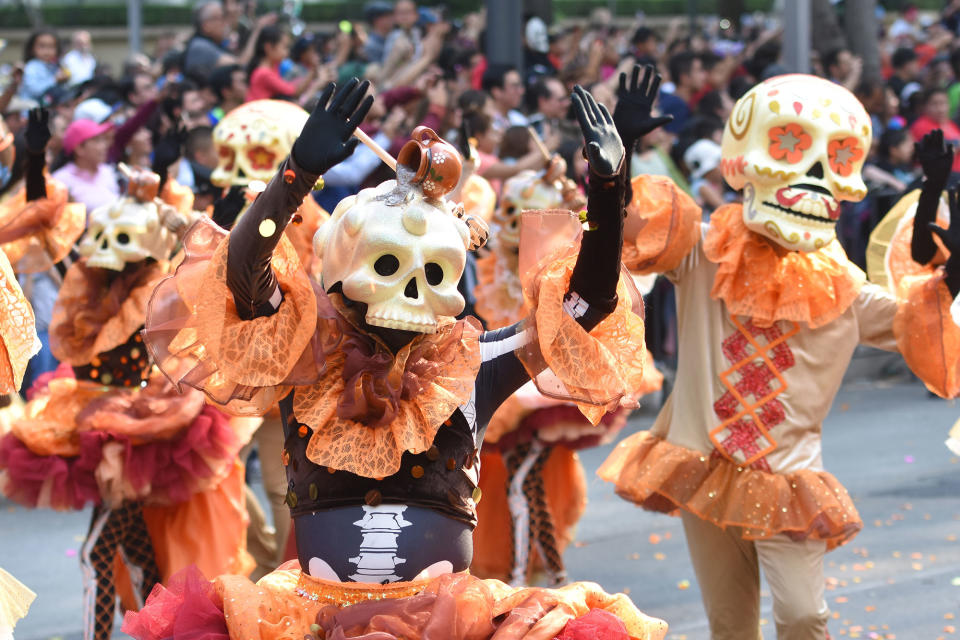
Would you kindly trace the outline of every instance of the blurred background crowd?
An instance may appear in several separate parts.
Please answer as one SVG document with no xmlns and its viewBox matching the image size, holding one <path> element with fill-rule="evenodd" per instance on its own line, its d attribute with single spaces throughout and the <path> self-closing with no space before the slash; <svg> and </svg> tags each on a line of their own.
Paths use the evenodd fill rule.
<svg viewBox="0 0 960 640">
<path fill-rule="evenodd" d="M 0 198 L 20 184 L 27 111 L 40 105 L 50 109 L 53 138 L 47 148 L 49 170 L 90 210 L 120 193 L 118 163 L 160 167 L 159 156 L 178 156 L 169 174 L 196 194 L 196 209 L 207 209 L 222 193 L 209 179 L 219 160 L 212 130 L 228 111 L 248 101 L 267 98 L 293 101 L 309 110 L 325 84 L 355 76 L 371 80 L 376 103 L 361 128 L 395 154 L 414 128 L 423 123 L 452 141 L 467 131 L 478 149 L 478 172 L 495 187 L 522 170 L 544 168 L 548 161 L 533 137 L 566 160 L 568 176 L 581 183 L 585 171 L 578 128 L 571 112 L 570 90 L 579 83 L 614 111 L 618 73 L 637 63 L 655 65 L 664 78 L 658 109 L 673 116 L 673 123 L 648 135 L 634 152 L 633 172 L 668 175 L 697 200 L 705 215 L 737 196 L 722 181 L 720 166 L 720 133 L 735 101 L 758 81 L 789 71 L 783 60 L 783 28 L 772 13 L 711 20 L 616 18 L 606 9 L 595 9 L 587 19 L 552 24 L 536 14 L 523 16 L 523 64 L 519 67 L 489 63 L 484 54 L 488 32 L 482 4 L 466 15 L 450 15 L 444 8 L 405 0 L 372 0 L 363 5 L 364 19 L 312 30 L 290 15 L 262 11 L 255 2 L 205 1 L 194 6 L 193 28 L 161 35 L 148 54 L 133 54 L 120 65 L 98 59 L 98 44 L 87 31 L 37 29 L 27 38 L 19 61 L 8 68 L 0 92 L 0 108 L 19 158 L 9 173 L 0 175 Z M 877 9 L 875 55 L 865 62 L 845 41 L 837 12 L 827 16 L 840 36 L 823 40 L 829 29 L 816 17 L 812 71 L 854 91 L 872 116 L 874 141 L 864 174 L 870 188 L 868 198 L 845 209 L 837 232 L 852 259 L 862 265 L 868 233 L 895 201 L 920 178 L 912 144 L 933 128 L 942 128 L 948 141 L 959 142 L 960 72 L 960 1 L 952 0 L 940 11 L 922 11 L 908 4 L 896 12 Z M 648 343 L 658 361 L 668 369 L 676 352 L 669 283 L 659 281 L 649 296 Z M 328 211 L 343 197 L 389 177 L 387 166 L 368 153 L 314 195 Z M 38 328 L 43 331 L 45 303 L 36 299 Z"/>
</svg>

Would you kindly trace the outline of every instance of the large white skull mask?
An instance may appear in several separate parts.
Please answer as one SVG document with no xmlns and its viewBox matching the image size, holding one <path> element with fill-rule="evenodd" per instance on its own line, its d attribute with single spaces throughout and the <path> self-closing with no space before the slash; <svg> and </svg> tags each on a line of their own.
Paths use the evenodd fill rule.
<svg viewBox="0 0 960 640">
<path fill-rule="evenodd" d="M 259 100 L 246 103 L 233 109 L 218 123 L 213 132 L 214 143 L 218 154 L 218 165 L 211 174 L 211 182 L 219 187 L 246 186 L 251 180 L 270 181 L 280 164 L 290 152 L 309 115 L 306 111 L 295 104 L 277 100 Z"/>
<path fill-rule="evenodd" d="M 738 101 L 725 127 L 722 140 L 722 170 L 725 181 L 734 189 L 743 191 L 743 218 L 747 227 L 770 238 L 789 250 L 815 251 L 833 240 L 841 201 L 860 201 L 866 194 L 866 187 L 861 177 L 861 170 L 871 144 L 871 121 L 864 108 L 852 93 L 837 84 L 814 76 L 794 74 L 774 77 L 754 87 Z"/>
<path fill-rule="evenodd" d="M 177 241 L 177 236 L 163 224 L 164 213 L 176 214 L 172 208 L 156 200 L 141 201 L 130 195 L 126 195 L 109 204 L 91 211 L 87 230 L 78 247 L 79 253 L 87 258 L 87 266 L 122 271 L 127 263 L 137 262 L 150 258 L 157 260 L 167 260 Z M 161 208 L 170 209 L 166 213 Z"/>
<path fill-rule="evenodd" d="M 398 202 L 395 181 L 391 180 L 342 200 L 314 237 L 314 250 L 322 260 L 321 285 L 328 291 L 339 282 L 345 297 L 367 304 L 365 320 L 369 325 L 421 333 L 435 333 L 440 316 L 455 316 L 463 310 L 465 302 L 457 287 L 465 265 L 467 248 L 470 244 L 470 229 L 446 201 L 424 198 L 419 188 L 413 188 Z"/>
</svg>

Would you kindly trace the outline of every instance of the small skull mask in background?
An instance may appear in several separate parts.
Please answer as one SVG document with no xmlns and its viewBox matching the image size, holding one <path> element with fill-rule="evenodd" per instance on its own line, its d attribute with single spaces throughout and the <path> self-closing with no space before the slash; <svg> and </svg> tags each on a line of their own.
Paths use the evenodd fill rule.
<svg viewBox="0 0 960 640">
<path fill-rule="evenodd" d="M 340 282 L 346 298 L 367 304 L 365 320 L 368 324 L 386 328 L 424 333 L 435 333 L 439 316 L 455 316 L 463 310 L 465 301 L 456 288 L 465 266 L 467 248 L 470 244 L 470 231 L 466 223 L 456 216 L 448 202 L 424 198 L 419 188 L 413 187 L 401 202 L 390 197 L 396 193 L 396 181 L 390 180 L 341 201 L 328 221 L 321 226 L 314 238 L 314 250 L 323 261 L 321 281 L 325 291 Z"/>
<path fill-rule="evenodd" d="M 737 102 L 725 127 L 722 140 L 722 170 L 725 181 L 734 189 L 743 191 L 743 218 L 747 227 L 770 238 L 789 250 L 815 251 L 835 239 L 835 227 L 842 201 L 860 201 L 866 194 L 866 187 L 861 177 L 861 171 L 871 145 L 871 120 L 861 103 L 845 88 L 824 79 L 808 75 L 792 74 L 772 78 L 756 86 Z"/>
<path fill-rule="evenodd" d="M 232 110 L 218 123 L 213 132 L 213 137 L 218 155 L 218 165 L 211 174 L 211 182 L 219 187 L 246 186 L 252 179 L 267 182 L 273 177 L 281 163 L 289 154 L 309 115 L 305 110 L 292 103 L 276 100 L 259 100 L 246 103 Z"/>
<path fill-rule="evenodd" d="M 142 261 L 148 258 L 167 260 L 177 241 L 177 236 L 162 223 L 163 213 L 160 208 L 171 208 L 156 200 L 142 201 L 131 195 L 125 195 L 112 203 L 98 208 L 91 212 L 87 230 L 79 245 L 79 253 L 87 259 L 86 266 L 121 271 L 129 263 Z"/>
<path fill-rule="evenodd" d="M 563 208 L 578 209 L 585 205 L 581 202 L 576 202 L 578 194 L 575 187 L 571 190 L 566 180 L 558 177 L 555 171 L 543 171 L 525 170 L 506 180 L 503 184 L 500 202 L 494 213 L 491 223 L 491 236 L 495 238 L 497 247 L 507 250 L 517 250 L 519 246 L 521 213 L 526 210 L 542 210 Z"/>
</svg>

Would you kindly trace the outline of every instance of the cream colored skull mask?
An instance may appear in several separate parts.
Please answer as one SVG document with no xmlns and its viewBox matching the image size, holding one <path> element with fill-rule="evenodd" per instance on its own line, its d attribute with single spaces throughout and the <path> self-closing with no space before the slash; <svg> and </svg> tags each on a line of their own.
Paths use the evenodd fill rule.
<svg viewBox="0 0 960 640">
<path fill-rule="evenodd" d="M 775 77 L 756 86 L 738 101 L 724 130 L 722 141 L 722 170 L 724 178 L 732 188 L 743 191 L 743 218 L 747 227 L 774 240 L 785 248 L 803 251 L 817 250 L 835 238 L 835 225 L 840 213 L 840 201 L 860 201 L 866 194 L 866 187 L 861 177 L 861 170 L 871 144 L 871 121 L 861 103 L 847 90 L 836 84 L 814 76 L 796 74 Z"/>
<path fill-rule="evenodd" d="M 218 156 L 218 165 L 211 175 L 211 182 L 220 187 L 245 186 L 252 180 L 269 182 L 282 162 L 290 152 L 309 115 L 305 110 L 292 103 L 275 100 L 260 100 L 246 103 L 232 110 L 218 123 L 212 133 Z"/>
<path fill-rule="evenodd" d="M 412 187 L 398 198 L 395 181 L 391 180 L 341 201 L 328 221 L 321 226 L 314 238 L 314 249 L 323 262 L 321 278 L 325 290 L 340 282 L 343 294 L 351 300 L 366 303 L 367 309 L 365 319 L 368 324 L 385 328 L 434 334 L 439 316 L 455 316 L 463 310 L 465 303 L 457 288 L 465 264 L 467 248 L 470 244 L 470 231 L 466 223 L 455 214 L 451 205 L 444 201 L 424 198 L 418 187 Z"/>
<path fill-rule="evenodd" d="M 157 200 L 141 201 L 130 195 L 125 195 L 112 203 L 98 208 L 91 212 L 87 231 L 79 245 L 79 253 L 87 258 L 86 266 L 122 271 L 127 263 L 137 262 L 150 258 L 161 260 L 168 259 L 177 241 L 177 236 L 163 224 L 161 207 L 168 207 Z"/>
<path fill-rule="evenodd" d="M 576 186 L 567 185 L 564 180 L 556 176 L 554 172 L 547 174 L 543 171 L 525 170 L 505 181 L 502 188 L 501 199 L 492 219 L 493 230 L 492 234 L 497 240 L 497 245 L 506 249 L 517 249 L 519 245 L 521 212 L 528 210 L 539 210 L 563 208 L 578 208 L 582 203 L 572 202 L 577 196 Z"/>
</svg>

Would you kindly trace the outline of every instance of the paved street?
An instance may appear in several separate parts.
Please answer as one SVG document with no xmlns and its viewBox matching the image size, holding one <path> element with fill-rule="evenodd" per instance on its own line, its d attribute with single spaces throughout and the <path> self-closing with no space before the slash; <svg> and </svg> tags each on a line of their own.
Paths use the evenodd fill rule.
<svg viewBox="0 0 960 640">
<path fill-rule="evenodd" d="M 828 555 L 828 598 L 833 618 L 829 627 L 834 638 L 893 638 L 913 640 L 960 637 L 954 627 L 960 627 L 960 464 L 942 444 L 959 411 L 956 405 L 929 398 L 923 387 L 915 383 L 854 383 L 844 388 L 824 429 L 826 466 L 851 490 L 866 526 L 852 543 Z M 609 450 L 609 446 L 582 455 L 589 477 L 590 504 L 578 532 L 578 541 L 566 556 L 572 578 L 598 581 L 611 591 L 626 590 L 642 609 L 671 623 L 670 638 L 694 640 L 708 638 L 695 579 L 687 557 L 679 520 L 645 513 L 616 497 L 610 488 L 592 475 Z M 80 627 L 80 575 L 76 555 L 88 523 L 89 513 L 32 512 L 0 502 L 0 564 L 40 594 L 29 615 L 17 628 L 17 640 L 78 639 Z M 774 637 L 770 600 L 765 594 L 763 631 L 767 639 Z M 632 421 L 629 430 L 647 428 L 653 417 L 645 413 Z"/>
</svg>

